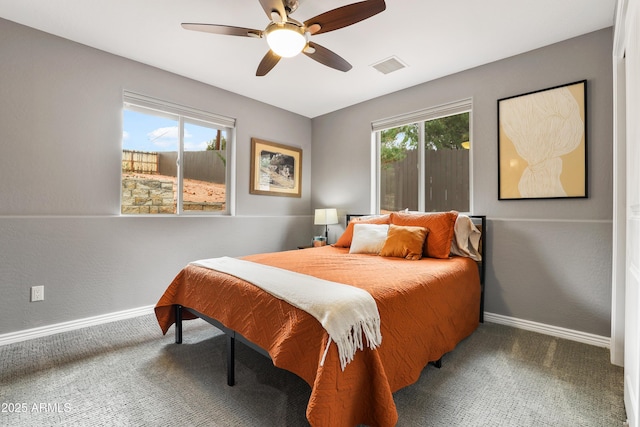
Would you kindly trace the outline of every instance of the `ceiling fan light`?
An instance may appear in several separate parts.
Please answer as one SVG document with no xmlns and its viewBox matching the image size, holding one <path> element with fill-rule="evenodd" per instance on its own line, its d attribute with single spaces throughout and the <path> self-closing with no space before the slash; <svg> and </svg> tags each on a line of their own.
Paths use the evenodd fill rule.
<svg viewBox="0 0 640 427">
<path fill-rule="evenodd" d="M 306 38 L 300 28 L 289 23 L 285 23 L 284 25 L 274 25 L 267 29 L 266 34 L 267 43 L 272 51 L 279 56 L 287 58 L 295 56 L 303 50 L 307 43 Z"/>
</svg>

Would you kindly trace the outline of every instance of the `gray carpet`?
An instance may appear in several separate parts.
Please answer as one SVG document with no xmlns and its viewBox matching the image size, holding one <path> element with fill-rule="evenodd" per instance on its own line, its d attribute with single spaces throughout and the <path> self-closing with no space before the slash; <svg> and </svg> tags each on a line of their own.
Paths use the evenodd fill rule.
<svg viewBox="0 0 640 427">
<path fill-rule="evenodd" d="M 226 341 L 219 331 L 199 320 L 184 322 L 184 344 L 173 345 L 172 328 L 167 336 L 162 336 L 152 315 L 0 347 L 0 426 L 49 426 L 53 425 L 86 426 L 306 426 L 305 409 L 311 388 L 295 375 L 274 367 L 269 360 L 238 343 L 237 349 L 236 386 L 226 387 L 224 351 Z M 623 401 L 623 369 L 610 365 L 608 350 L 490 323 L 486 323 L 443 358 L 443 368 L 426 367 L 417 383 L 399 391 L 394 395 L 399 414 L 398 426 L 620 426 L 626 419 Z"/>
</svg>

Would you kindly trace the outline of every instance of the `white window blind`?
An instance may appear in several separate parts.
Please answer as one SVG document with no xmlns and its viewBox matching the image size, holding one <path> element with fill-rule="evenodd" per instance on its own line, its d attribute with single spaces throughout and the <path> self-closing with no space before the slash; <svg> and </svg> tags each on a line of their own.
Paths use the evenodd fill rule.
<svg viewBox="0 0 640 427">
<path fill-rule="evenodd" d="M 124 91 L 123 95 L 124 107 L 134 110 L 136 106 L 151 109 L 160 112 L 166 112 L 192 119 L 207 122 L 225 128 L 235 128 L 236 119 L 199 110 L 193 108 L 160 100 L 132 92 Z"/>
<path fill-rule="evenodd" d="M 413 123 L 440 118 L 471 111 L 472 107 L 472 98 L 469 98 L 445 104 L 395 116 L 393 117 L 376 120 L 372 122 L 372 131 L 377 132 Z"/>
</svg>

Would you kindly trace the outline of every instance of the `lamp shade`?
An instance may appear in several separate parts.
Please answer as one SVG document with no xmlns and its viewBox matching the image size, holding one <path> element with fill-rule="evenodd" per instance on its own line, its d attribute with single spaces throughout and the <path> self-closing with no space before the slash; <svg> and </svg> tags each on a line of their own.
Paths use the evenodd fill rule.
<svg viewBox="0 0 640 427">
<path fill-rule="evenodd" d="M 307 41 L 301 28 L 289 22 L 283 23 L 271 23 L 265 32 L 268 45 L 274 53 L 281 57 L 286 57 L 286 58 L 295 56 L 303 50 L 307 43 Z"/>
<path fill-rule="evenodd" d="M 337 224 L 338 222 L 337 210 L 334 208 L 330 208 L 326 209 L 315 209 L 314 225 L 320 225 Z"/>
</svg>

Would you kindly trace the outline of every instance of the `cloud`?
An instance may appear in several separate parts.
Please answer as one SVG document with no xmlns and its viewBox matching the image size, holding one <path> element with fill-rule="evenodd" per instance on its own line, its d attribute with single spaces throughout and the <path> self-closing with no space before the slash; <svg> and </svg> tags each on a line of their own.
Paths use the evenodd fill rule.
<svg viewBox="0 0 640 427">
<path fill-rule="evenodd" d="M 148 140 L 155 145 L 161 147 L 176 147 L 177 149 L 178 144 L 179 134 L 179 130 L 178 126 L 172 126 L 170 127 L 166 127 L 158 128 L 147 134 Z M 184 139 L 188 138 L 192 136 L 190 133 L 185 130 Z"/>
<path fill-rule="evenodd" d="M 127 131 L 123 131 L 123 135 L 122 137 L 123 141 L 129 139 L 130 135 Z"/>
<path fill-rule="evenodd" d="M 173 126 L 167 127 L 158 128 L 148 133 L 147 136 L 150 142 L 157 146 L 164 147 L 177 146 L 178 142 L 179 130 L 177 126 Z"/>
<path fill-rule="evenodd" d="M 199 143 L 187 142 L 185 140 L 184 147 L 184 151 L 206 151 L 208 145 L 208 141 L 203 141 Z"/>
</svg>

